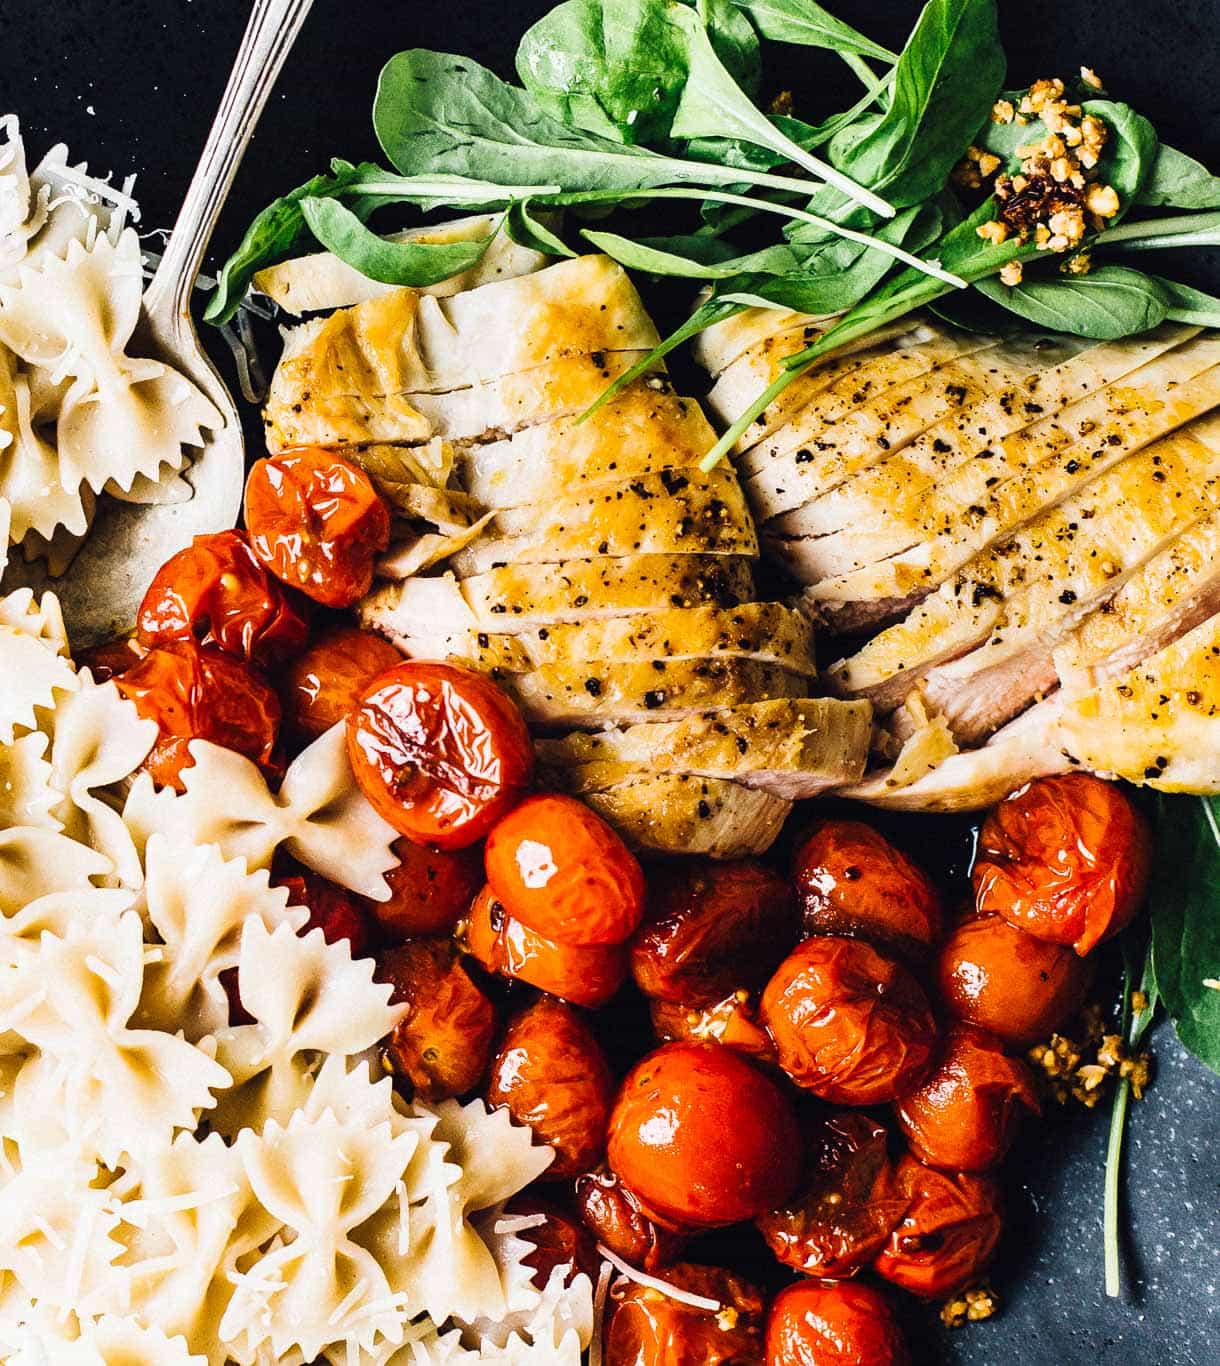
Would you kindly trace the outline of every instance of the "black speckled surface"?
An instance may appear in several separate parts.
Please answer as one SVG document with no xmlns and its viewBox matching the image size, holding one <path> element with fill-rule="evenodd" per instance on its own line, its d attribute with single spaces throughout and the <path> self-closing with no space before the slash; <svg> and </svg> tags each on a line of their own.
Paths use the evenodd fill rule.
<svg viewBox="0 0 1220 1366">
<path fill-rule="evenodd" d="M 990 1366 L 1014 1360 L 1025 1366 L 1210 1366 L 1220 1360 L 1220 1080 L 1184 1054 L 1164 1026 L 1154 1034 L 1159 1079 L 1131 1117 L 1127 1190 L 1131 1235 L 1126 1296 L 1114 1303 L 1102 1295 L 1101 1190 L 1106 1114 L 1052 1115 L 1010 1159 L 1010 1223 L 996 1277 L 1007 1304 L 1000 1319 L 946 1337 L 928 1318 L 915 1317 L 910 1327 L 918 1361 Z M 34 154 L 60 138 L 96 169 L 137 170 L 146 227 L 169 225 L 200 149 L 249 8 L 240 0 L 0 0 L 0 106 L 20 113 Z M 548 5 L 490 0 L 408 3 L 403 0 L 318 0 L 239 176 L 216 246 L 232 246 L 250 214 L 271 197 L 321 169 L 330 155 L 375 155 L 368 113 L 378 66 L 396 48 L 418 45 L 457 48 L 507 72 L 517 36 Z M 1013 83 L 1088 63 L 1102 73 L 1113 93 L 1150 113 L 1168 140 L 1220 162 L 1220 5 L 1214 0 L 1000 0 Z M 917 9 L 911 1 L 839 0 L 841 13 L 897 46 Z M 775 82 L 828 99 L 848 90 L 834 60 L 796 51 Z M 1202 255 L 1185 264 L 1198 281 L 1220 287 L 1220 271 Z M 919 838 L 925 852 L 941 828 L 932 823 Z"/>
</svg>

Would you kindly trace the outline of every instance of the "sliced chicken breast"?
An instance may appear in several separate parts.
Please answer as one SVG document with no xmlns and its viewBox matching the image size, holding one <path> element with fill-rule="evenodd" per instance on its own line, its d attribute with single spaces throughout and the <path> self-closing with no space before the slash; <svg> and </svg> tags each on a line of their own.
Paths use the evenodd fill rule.
<svg viewBox="0 0 1220 1366">
<path fill-rule="evenodd" d="M 749 350 L 770 338 L 783 335 L 791 339 L 792 351 L 809 344 L 829 326 L 835 315 L 813 316 L 786 309 L 751 307 L 696 334 L 691 343 L 691 353 L 695 362 L 714 377 L 718 376 L 735 360 Z"/>
</svg>

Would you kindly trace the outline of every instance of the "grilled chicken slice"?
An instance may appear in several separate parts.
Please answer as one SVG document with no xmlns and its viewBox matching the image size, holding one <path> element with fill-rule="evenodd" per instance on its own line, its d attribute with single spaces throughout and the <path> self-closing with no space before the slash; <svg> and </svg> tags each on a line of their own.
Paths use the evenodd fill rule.
<svg viewBox="0 0 1220 1366">
<path fill-rule="evenodd" d="M 585 801 L 616 827 L 628 842 L 639 849 L 732 859 L 763 853 L 774 843 L 792 806 L 788 801 L 763 791 L 720 780 L 663 774 L 638 777 L 583 796 Z"/>
<path fill-rule="evenodd" d="M 792 351 L 807 345 L 828 327 L 835 315 L 814 316 L 785 309 L 750 307 L 696 334 L 690 346 L 694 361 L 714 377 L 718 376 L 733 362 L 752 348 L 782 334 L 790 338 Z"/>
<path fill-rule="evenodd" d="M 510 565 L 459 581 L 451 574 L 380 586 L 358 608 L 363 623 L 396 641 L 435 634 L 439 626 L 462 631 L 515 632 L 611 618 L 648 611 L 706 604 L 726 608 L 751 601 L 755 593 L 751 561 L 747 558 L 711 555 L 644 555 L 615 558 L 576 559 L 553 564 Z"/>
<path fill-rule="evenodd" d="M 736 781 L 793 801 L 810 797 L 829 787 L 855 782 L 863 775 L 871 734 L 871 709 L 867 704 L 808 698 L 751 703 L 722 712 L 703 713 L 679 722 L 640 725 L 592 734 L 579 733 L 538 744 L 538 760 L 549 779 L 565 790 L 580 793 L 601 790 L 643 771 Z"/>
</svg>

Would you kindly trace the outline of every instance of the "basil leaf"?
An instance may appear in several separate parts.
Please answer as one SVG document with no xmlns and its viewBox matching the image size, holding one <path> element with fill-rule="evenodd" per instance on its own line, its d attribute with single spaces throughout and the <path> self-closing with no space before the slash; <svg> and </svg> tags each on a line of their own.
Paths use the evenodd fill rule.
<svg viewBox="0 0 1220 1366">
<path fill-rule="evenodd" d="M 832 15 L 812 0 L 733 0 L 752 19 L 754 26 L 763 37 L 774 41 L 855 54 L 885 62 L 894 62 L 894 54 Z"/>
<path fill-rule="evenodd" d="M 1167 317 L 1173 321 L 1210 328 L 1220 328 L 1220 298 L 1167 278 L 1153 275 L 1148 277 L 1154 281 L 1166 297 L 1168 304 Z"/>
<path fill-rule="evenodd" d="M 1084 276 L 1057 276 L 1042 280 L 1031 280 L 1013 287 L 1004 286 L 994 277 L 976 281 L 974 287 L 987 298 L 1040 327 L 1099 340 L 1110 340 L 1149 330 L 1165 320 L 1169 307 L 1164 291 L 1154 280 L 1138 271 L 1125 267 L 1109 265 L 1098 267 Z"/>
<path fill-rule="evenodd" d="M 504 216 L 504 228 L 511 241 L 520 246 L 550 255 L 571 258 L 578 255 L 544 222 L 531 213 L 531 200 L 514 200 Z"/>
<path fill-rule="evenodd" d="M 1157 872 L 1150 894 L 1153 974 L 1158 992 L 1185 1047 L 1213 1071 L 1220 1072 L 1220 990 L 1205 983 L 1220 980 L 1220 797 L 1162 797 L 1156 831 Z"/>
<path fill-rule="evenodd" d="M 795 266 L 795 257 L 790 248 L 779 246 L 768 248 L 746 257 L 724 260 L 719 263 L 698 260 L 693 254 L 679 252 L 642 241 L 634 241 L 618 234 L 585 229 L 582 234 L 592 245 L 625 267 L 663 276 L 675 276 L 699 280 L 720 280 L 739 275 L 744 271 L 757 270 L 765 273 Z M 704 242 L 715 239 L 699 239 Z"/>
<path fill-rule="evenodd" d="M 1213 176 L 1202 163 L 1171 147 L 1162 144 L 1136 202 L 1146 207 L 1172 207 L 1191 210 L 1220 208 L 1220 177 Z"/>
<path fill-rule="evenodd" d="M 1005 62 L 999 39 L 995 0 L 929 0 L 896 66 L 888 110 L 841 131 L 830 144 L 830 160 L 853 179 L 882 193 L 899 208 L 923 201 L 939 191 L 991 109 L 1003 82 Z"/>
</svg>

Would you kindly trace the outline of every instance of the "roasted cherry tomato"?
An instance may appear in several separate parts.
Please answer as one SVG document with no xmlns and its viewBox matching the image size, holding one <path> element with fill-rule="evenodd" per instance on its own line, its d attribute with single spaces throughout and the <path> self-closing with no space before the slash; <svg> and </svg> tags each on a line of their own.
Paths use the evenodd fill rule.
<svg viewBox="0 0 1220 1366">
<path fill-rule="evenodd" d="M 401 837 L 392 846 L 400 862 L 384 874 L 391 891 L 389 900 L 368 903 L 368 908 L 385 937 L 395 940 L 424 935 L 446 935 L 452 932 L 461 918 L 467 914 L 482 883 L 482 861 L 477 851 L 470 849 L 449 851 L 430 849 Z"/>
<path fill-rule="evenodd" d="M 649 889 L 647 917 L 632 946 L 632 972 L 641 991 L 655 999 L 695 1006 L 711 1005 L 739 988 L 760 987 L 797 939 L 797 914 L 787 882 L 760 864 L 750 861 L 716 863 L 709 860 L 690 860 L 659 874 Z"/>
<path fill-rule="evenodd" d="M 608 1160 L 611 1169 L 635 1192 L 648 1216 L 678 1229 L 716 1227 L 749 1219 L 786 1201 L 799 1177 L 799 1134 L 791 1106 L 775 1082 L 731 1050 L 715 1044 L 675 1043 L 663 1046 L 638 1063 L 623 1082 L 610 1121 Z"/>
<path fill-rule="evenodd" d="M 553 1147 L 555 1159 L 544 1175 L 546 1179 L 571 1178 L 601 1160 L 609 1115 L 614 1096 L 614 1082 L 602 1049 L 584 1021 L 569 1005 L 545 997 L 513 1018 L 491 1067 L 486 1099 L 491 1108 L 505 1107 L 516 1122 L 532 1129 L 539 1142 Z"/>
<path fill-rule="evenodd" d="M 874 1258 L 905 1211 L 888 1155 L 886 1129 L 860 1111 L 832 1111 L 813 1123 L 806 1146 L 805 1169 L 801 1185 L 786 1205 L 759 1217 L 756 1223 L 777 1260 L 807 1275 L 824 1278 L 847 1277 Z"/>
<path fill-rule="evenodd" d="M 1001 802 L 983 824 L 973 878 L 978 912 L 994 913 L 1037 938 L 1072 946 L 1080 956 L 1126 927 L 1144 899 L 1151 863 L 1150 828 L 1118 786 L 1082 772 L 1037 779 Z"/>
<path fill-rule="evenodd" d="M 680 1264 L 667 1269 L 663 1278 L 676 1288 L 721 1305 L 720 1311 L 689 1305 L 650 1287 L 623 1281 L 614 1293 L 603 1358 L 606 1366 L 762 1366 L 765 1299 L 754 1286 L 721 1267 Z"/>
<path fill-rule="evenodd" d="M 116 685 L 144 717 L 157 721 L 161 734 L 144 764 L 156 783 L 184 791 L 182 771 L 194 764 L 187 748 L 193 739 L 207 740 L 233 750 L 272 770 L 280 717 L 279 702 L 273 690 L 248 665 L 212 647 L 185 640 L 158 647 L 116 679 Z"/>
<path fill-rule="evenodd" d="M 607 1168 L 579 1176 L 575 1184 L 576 1205 L 582 1221 L 595 1240 L 629 1263 L 647 1272 L 654 1272 L 676 1260 L 686 1243 L 686 1238 L 648 1218 L 634 1193 Z"/>
<path fill-rule="evenodd" d="M 511 918 L 487 886 L 475 899 L 466 928 L 467 947 L 488 971 L 527 983 L 573 1004 L 593 1008 L 604 1005 L 618 992 L 628 972 L 625 946 L 583 946 L 555 944 Z"/>
<path fill-rule="evenodd" d="M 937 1065 L 922 1085 L 896 1102 L 896 1116 L 914 1155 L 926 1164 L 943 1169 L 974 1172 L 985 1171 L 999 1165 L 1011 1145 L 1023 1110 L 1037 1114 L 1041 1109 L 1031 1073 L 1024 1063 L 1005 1054 L 1000 1039 L 984 1030 L 963 1023 L 948 1030 Z"/>
<path fill-rule="evenodd" d="M 375 677 L 403 661 L 397 648 L 379 636 L 350 626 L 340 626 L 329 631 L 311 644 L 284 669 L 279 683 L 286 733 L 300 744 L 308 743 L 348 716 L 358 705 L 362 692 Z"/>
<path fill-rule="evenodd" d="M 79 668 L 89 668 L 94 682 L 103 683 L 119 677 L 141 660 L 147 653 L 147 649 L 133 637 L 123 637 L 74 652 L 74 660 Z"/>
<path fill-rule="evenodd" d="M 940 898 L 928 877 L 877 831 L 862 822 L 843 820 L 821 821 L 802 844 L 795 858 L 794 877 L 807 933 L 849 935 L 866 939 L 904 957 L 925 957 L 945 932 Z"/>
<path fill-rule="evenodd" d="M 557 943 L 584 946 L 616 945 L 628 940 L 641 922 L 644 900 L 644 876 L 638 861 L 609 824 L 576 798 L 550 793 L 528 797 L 498 821 L 488 836 L 484 857 L 488 884 L 515 920 Z"/>
<path fill-rule="evenodd" d="M 408 1079 L 419 1099 L 434 1101 L 463 1095 L 477 1086 L 490 1060 L 496 1027 L 496 1012 L 490 1000 L 469 974 L 454 941 L 445 939 L 416 939 L 387 951 L 378 961 L 377 979 L 392 984 L 391 1004 L 406 1004 L 408 1009 L 386 1041 L 386 1057 L 396 1073 Z"/>
<path fill-rule="evenodd" d="M 376 556 L 389 545 L 390 511 L 367 474 L 357 466 L 329 450 L 304 448 L 257 461 L 249 472 L 245 493 L 245 520 L 253 551 L 275 576 L 325 606 L 340 608 L 350 606 L 370 590 Z"/>
<path fill-rule="evenodd" d="M 883 1296 L 871 1287 L 854 1281 L 827 1282 L 801 1281 L 784 1289 L 773 1302 L 767 1323 L 765 1366 L 909 1366 L 909 1353 L 893 1312 Z"/>
<path fill-rule="evenodd" d="M 759 1021 L 757 1007 L 744 988 L 709 1006 L 693 1007 L 655 999 L 650 1005 L 653 1028 L 659 1042 L 682 1041 L 713 1041 L 769 1066 L 778 1066 L 774 1043 Z"/>
<path fill-rule="evenodd" d="M 521 1262 L 532 1271 L 531 1281 L 537 1290 L 544 1290 L 556 1268 L 564 1268 L 567 1283 L 576 1273 L 584 1273 L 595 1285 L 598 1278 L 598 1257 L 592 1240 L 586 1229 L 572 1217 L 552 1204 L 537 1199 L 528 1193 L 513 1197 L 504 1208 L 502 1217 L 506 1220 L 526 1220 L 540 1216 L 546 1218 L 544 1223 L 518 1229 L 513 1236 L 531 1245 L 532 1250 L 521 1257 Z"/>
<path fill-rule="evenodd" d="M 329 944 L 345 938 L 349 943 L 353 957 L 363 953 L 369 941 L 369 923 L 361 899 L 312 871 L 301 867 L 289 871 L 277 871 L 271 880 L 274 885 L 289 889 L 289 905 L 305 907 L 311 916 L 301 933 L 306 933 L 319 927 Z"/>
<path fill-rule="evenodd" d="M 907 1154 L 897 1163 L 896 1181 L 907 1206 L 905 1214 L 874 1263 L 874 1269 L 886 1279 L 912 1293 L 927 1298 L 943 1298 L 976 1282 L 993 1257 L 1002 1226 L 999 1186 L 987 1176 L 933 1170 Z"/>
<path fill-rule="evenodd" d="M 928 1001 L 914 977 L 899 962 L 859 940 L 818 935 L 803 942 L 782 964 L 763 992 L 760 1017 L 777 1046 L 780 1065 L 797 1084 L 832 1104 L 865 1105 L 888 1102 L 917 1084 L 928 1071 L 936 1042 L 936 1026 Z"/>
<path fill-rule="evenodd" d="M 1069 948 L 1032 937 L 999 916 L 968 916 L 943 945 L 938 962 L 938 988 L 952 1015 L 990 1031 L 1012 1046 L 1028 1046 L 1059 1028 L 1082 1008 L 1091 975 L 1088 968 Z"/>
<path fill-rule="evenodd" d="M 403 661 L 371 681 L 347 722 L 348 751 L 356 781 L 378 813 L 408 839 L 446 849 L 465 847 L 477 841 L 521 796 L 532 772 L 533 750 L 526 726 L 513 702 L 487 677 L 449 664 Z"/>
<path fill-rule="evenodd" d="M 193 639 L 204 645 L 213 645 L 230 654 L 264 663 L 284 658 L 300 650 L 307 640 L 308 622 L 303 600 L 297 599 L 258 561 L 242 532 L 231 530 L 195 537 L 191 545 L 168 559 L 156 574 L 141 603 L 137 617 L 137 637 L 144 646 L 153 647 L 177 640 Z"/>
</svg>

